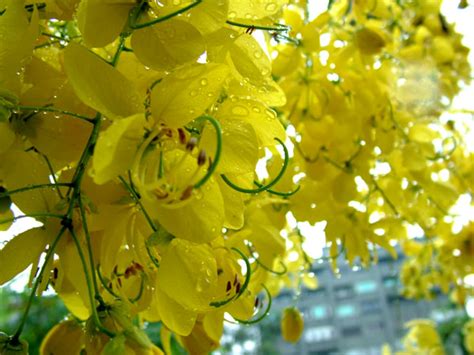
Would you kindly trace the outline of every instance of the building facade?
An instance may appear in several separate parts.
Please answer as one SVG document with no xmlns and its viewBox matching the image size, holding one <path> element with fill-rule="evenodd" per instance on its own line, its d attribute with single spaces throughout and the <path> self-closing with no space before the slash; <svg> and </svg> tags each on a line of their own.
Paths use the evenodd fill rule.
<svg viewBox="0 0 474 355">
<path fill-rule="evenodd" d="M 400 348 L 400 340 L 406 332 L 404 323 L 415 318 L 436 318 L 437 309 L 448 302 L 445 296 L 438 297 L 432 302 L 408 300 L 401 297 L 398 276 L 402 261 L 401 259 L 395 260 L 387 253 L 380 249 L 378 264 L 370 268 L 351 268 L 343 260 L 339 260 L 340 276 L 336 277 L 328 262 L 318 263 L 313 266 L 313 272 L 317 275 L 320 287 L 315 290 L 303 290 L 297 301 L 298 308 L 304 313 L 305 327 L 301 340 L 295 345 L 287 344 L 278 336 L 277 345 L 270 351 L 264 351 L 260 353 L 316 355 L 380 355 L 383 344 L 388 343 L 395 349 Z M 294 296 L 290 291 L 284 292 L 275 299 L 271 314 L 277 314 L 292 301 Z"/>
</svg>

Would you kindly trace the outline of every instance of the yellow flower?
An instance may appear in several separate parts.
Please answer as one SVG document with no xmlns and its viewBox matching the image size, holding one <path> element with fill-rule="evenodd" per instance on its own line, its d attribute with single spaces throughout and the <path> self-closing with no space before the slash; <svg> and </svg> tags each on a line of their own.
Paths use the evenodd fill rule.
<svg viewBox="0 0 474 355">
<path fill-rule="evenodd" d="M 464 338 L 464 345 L 466 349 L 469 353 L 474 353 L 474 320 L 472 319 L 470 320 L 464 324 L 463 330 Z"/>
<path fill-rule="evenodd" d="M 295 307 L 287 307 L 283 312 L 281 323 L 281 333 L 283 338 L 288 342 L 294 343 L 298 342 L 302 334 L 304 326 L 304 322 L 302 313 Z"/>
</svg>

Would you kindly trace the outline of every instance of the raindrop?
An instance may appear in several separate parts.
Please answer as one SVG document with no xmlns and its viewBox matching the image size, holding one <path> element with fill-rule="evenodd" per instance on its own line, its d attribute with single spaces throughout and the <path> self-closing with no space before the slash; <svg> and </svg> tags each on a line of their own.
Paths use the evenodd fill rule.
<svg viewBox="0 0 474 355">
<path fill-rule="evenodd" d="M 233 107 L 231 111 L 232 111 L 232 114 L 239 116 L 245 116 L 249 114 L 249 112 L 247 108 L 243 106 L 239 105 L 237 105 Z"/>
<path fill-rule="evenodd" d="M 277 9 L 277 5 L 276 4 L 272 2 L 273 3 L 270 3 L 265 6 L 265 10 L 269 12 L 273 12 Z"/>
</svg>

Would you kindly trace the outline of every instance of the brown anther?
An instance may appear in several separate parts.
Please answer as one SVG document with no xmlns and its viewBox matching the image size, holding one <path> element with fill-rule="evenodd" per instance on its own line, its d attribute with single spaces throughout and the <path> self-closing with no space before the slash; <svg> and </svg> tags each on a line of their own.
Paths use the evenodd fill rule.
<svg viewBox="0 0 474 355">
<path fill-rule="evenodd" d="M 191 151 L 192 151 L 197 144 L 198 142 L 196 137 L 191 137 L 186 145 L 186 150 Z"/>
<path fill-rule="evenodd" d="M 192 193 L 194 187 L 190 185 L 184 190 L 180 198 L 180 200 L 185 200 L 191 197 Z"/>
<path fill-rule="evenodd" d="M 113 286 L 111 282 L 108 284 L 108 288 L 111 289 L 112 289 Z"/>
<path fill-rule="evenodd" d="M 238 276 L 236 273 L 233 283 L 234 287 L 237 283 L 238 281 Z"/>
<path fill-rule="evenodd" d="M 232 286 L 230 281 L 228 281 L 227 284 L 226 288 L 226 292 L 230 291 L 230 290 Z"/>
<path fill-rule="evenodd" d="M 114 275 L 115 274 L 118 274 L 118 267 L 116 264 L 113 270 Z"/>
<path fill-rule="evenodd" d="M 251 26 L 247 28 L 245 32 L 247 34 L 252 35 L 255 30 L 255 27 L 253 26 Z"/>
<path fill-rule="evenodd" d="M 140 271 L 144 271 L 144 269 L 142 265 L 137 262 L 134 262 L 134 266 L 136 270 Z"/>
<path fill-rule="evenodd" d="M 240 291 L 241 285 L 242 284 L 238 283 L 236 285 L 236 293 L 238 294 Z"/>
<path fill-rule="evenodd" d="M 56 279 L 58 278 L 58 269 L 55 267 L 53 270 L 53 278 Z"/>
<path fill-rule="evenodd" d="M 205 164 L 206 162 L 207 155 L 204 149 L 201 149 L 199 152 L 197 162 L 199 167 Z"/>
<path fill-rule="evenodd" d="M 178 132 L 179 140 L 181 144 L 185 144 L 186 142 L 186 136 L 185 132 L 183 128 L 178 128 Z"/>
<path fill-rule="evenodd" d="M 259 299 L 258 296 L 255 300 L 255 302 L 254 307 L 257 308 L 259 304 Z"/>
<path fill-rule="evenodd" d="M 122 282 L 120 278 L 117 278 L 117 281 L 120 287 L 122 287 Z"/>
</svg>

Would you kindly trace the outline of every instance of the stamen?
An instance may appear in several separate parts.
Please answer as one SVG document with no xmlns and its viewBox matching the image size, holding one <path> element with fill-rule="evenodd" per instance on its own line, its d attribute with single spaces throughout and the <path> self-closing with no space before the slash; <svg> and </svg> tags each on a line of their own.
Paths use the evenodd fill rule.
<svg viewBox="0 0 474 355">
<path fill-rule="evenodd" d="M 204 149 L 201 149 L 199 152 L 197 162 L 199 167 L 205 164 L 207 159 L 205 158 L 207 157 L 206 153 Z"/>
</svg>

